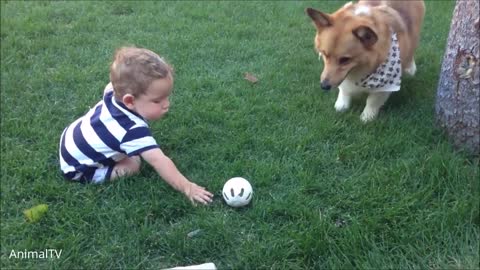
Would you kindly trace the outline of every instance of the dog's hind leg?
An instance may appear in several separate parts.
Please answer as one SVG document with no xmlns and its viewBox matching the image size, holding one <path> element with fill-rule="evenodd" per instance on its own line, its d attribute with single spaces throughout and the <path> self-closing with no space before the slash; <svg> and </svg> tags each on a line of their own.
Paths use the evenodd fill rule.
<svg viewBox="0 0 480 270">
<path fill-rule="evenodd" d="M 417 68 L 416 67 L 415 61 L 413 58 L 412 61 L 409 66 L 405 69 L 405 73 L 411 76 L 414 76 L 416 72 Z"/>
</svg>

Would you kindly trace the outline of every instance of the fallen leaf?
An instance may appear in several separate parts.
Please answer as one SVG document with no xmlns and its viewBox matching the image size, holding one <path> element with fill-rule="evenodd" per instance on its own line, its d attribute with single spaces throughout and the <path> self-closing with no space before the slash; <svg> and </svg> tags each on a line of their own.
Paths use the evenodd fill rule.
<svg viewBox="0 0 480 270">
<path fill-rule="evenodd" d="M 40 220 L 48 210 L 48 205 L 46 204 L 40 204 L 38 205 L 33 207 L 29 209 L 24 210 L 23 212 L 26 218 L 29 222 L 36 222 Z"/>
<path fill-rule="evenodd" d="M 256 77 L 252 74 L 247 72 L 247 74 L 246 72 L 244 78 L 252 83 L 254 83 L 258 82 L 258 78 Z"/>
</svg>

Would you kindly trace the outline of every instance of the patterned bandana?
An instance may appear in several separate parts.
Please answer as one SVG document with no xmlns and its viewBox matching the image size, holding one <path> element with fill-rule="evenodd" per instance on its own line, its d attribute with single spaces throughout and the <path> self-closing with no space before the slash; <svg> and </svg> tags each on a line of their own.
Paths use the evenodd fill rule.
<svg viewBox="0 0 480 270">
<path fill-rule="evenodd" d="M 356 86 L 367 88 L 372 91 L 379 92 L 392 92 L 400 90 L 402 70 L 401 65 L 399 45 L 396 33 L 394 31 L 391 38 L 391 44 L 388 56 L 385 62 L 383 63 L 372 73 L 355 82 Z"/>
</svg>

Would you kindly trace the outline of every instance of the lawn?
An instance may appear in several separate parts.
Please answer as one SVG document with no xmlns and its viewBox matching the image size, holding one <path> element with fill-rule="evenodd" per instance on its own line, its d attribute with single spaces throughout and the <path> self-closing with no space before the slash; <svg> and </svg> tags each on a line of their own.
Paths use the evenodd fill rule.
<svg viewBox="0 0 480 270">
<path fill-rule="evenodd" d="M 390 98 L 377 121 L 363 125 L 359 118 L 364 103 L 360 99 L 347 113 L 337 114 L 333 107 L 337 92 L 325 93 L 320 89 L 319 76 L 322 66 L 313 48 L 314 27 L 304 12 L 305 7 L 314 7 L 331 13 L 344 2 L 309 1 L 207 2 L 93 2 L 66 1 L 56 2 L 1 1 L 1 268 L 60 269 L 160 268 L 214 262 L 219 269 L 381 269 L 479 269 L 479 161 L 454 150 L 434 121 L 436 87 L 454 5 L 453 1 L 428 1 L 420 48 L 416 56 L 418 72 L 416 77 L 404 80 L 401 91 Z M 210 206 L 193 207 L 185 197 L 168 186 L 151 167 L 144 165 L 139 175 L 104 185 L 83 185 L 65 181 L 58 170 L 58 142 L 62 130 L 97 102 L 108 80 L 109 65 L 114 49 L 124 45 L 146 47 L 165 57 L 175 68 L 175 88 L 170 111 L 166 119 L 151 123 L 152 132 L 163 150 L 189 179 L 206 187 L 216 195 Z M 235 175 L 250 179 L 255 192 L 251 206 L 234 210 L 224 204 L 220 194 L 224 182 Z M 11 251 L 41 251 L 47 249 L 62 250 L 60 258 L 22 259 L 11 257 Z M 43 202 L 49 206 L 47 214 L 37 223 L 26 222 L 22 211 Z M 260 80 L 254 84 L 243 78 L 247 71 Z M 200 229 L 193 238 L 186 235 Z"/>
</svg>

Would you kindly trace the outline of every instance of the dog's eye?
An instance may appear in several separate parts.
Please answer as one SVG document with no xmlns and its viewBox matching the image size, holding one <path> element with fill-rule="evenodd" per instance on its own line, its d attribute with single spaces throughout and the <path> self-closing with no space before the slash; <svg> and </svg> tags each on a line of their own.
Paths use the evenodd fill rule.
<svg viewBox="0 0 480 270">
<path fill-rule="evenodd" d="M 350 63 L 351 59 L 350 57 L 341 57 L 339 60 L 339 64 L 341 65 L 345 65 L 349 63 Z"/>
</svg>

